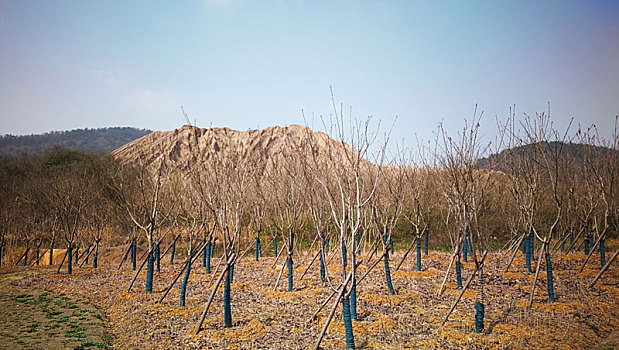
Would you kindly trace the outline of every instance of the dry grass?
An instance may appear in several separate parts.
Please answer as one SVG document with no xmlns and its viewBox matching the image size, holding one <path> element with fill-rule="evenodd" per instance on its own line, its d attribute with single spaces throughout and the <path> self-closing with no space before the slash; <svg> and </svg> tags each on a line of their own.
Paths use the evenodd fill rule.
<svg viewBox="0 0 619 350">
<path fill-rule="evenodd" d="M 489 349 L 554 348 L 578 349 L 591 348 L 606 341 L 619 325 L 619 269 L 616 264 L 591 291 L 586 286 L 596 269 L 593 263 L 581 275 L 575 274 L 583 257 L 555 255 L 554 259 L 557 303 L 547 304 L 545 269 L 538 279 L 535 298 L 531 311 L 527 309 L 533 275 L 525 270 L 523 260 L 518 258 L 508 273 L 502 274 L 505 262 L 497 255 L 492 257 L 485 268 L 484 298 L 486 307 L 485 331 L 481 334 L 474 334 L 474 304 L 479 296 L 476 278 L 445 325 L 441 325 L 443 318 L 460 291 L 455 284 L 455 272 L 449 276 L 444 293 L 439 297 L 436 293 L 444 276 L 449 255 L 433 251 L 430 256 L 424 257 L 422 271 L 415 271 L 416 260 L 413 254 L 392 277 L 397 295 L 388 295 L 382 263 L 358 286 L 358 321 L 353 322 L 356 343 L 359 348 L 403 349 L 407 348 L 442 349 L 480 348 Z M 97 271 L 87 268 L 78 269 L 73 276 L 51 274 L 43 279 L 34 277 L 41 286 L 94 302 L 104 313 L 115 336 L 114 348 L 129 349 L 150 347 L 165 349 L 228 348 L 279 348 L 304 349 L 312 347 L 333 303 L 329 302 L 314 321 L 308 320 L 318 306 L 331 292 L 327 285 L 319 281 L 317 260 L 302 281 L 297 281 L 305 266 L 295 266 L 295 290 L 287 293 L 287 281 L 284 275 L 277 290 L 272 288 L 280 266 L 272 270 L 273 257 L 263 258 L 257 263 L 251 257 L 237 265 L 232 290 L 233 328 L 223 328 L 222 292 L 218 291 L 200 333 L 194 337 L 195 325 L 211 290 L 209 284 L 213 275 L 207 275 L 197 261 L 190 277 L 186 307 L 178 307 L 179 285 L 175 287 L 163 303 L 155 303 L 181 265 L 162 262 L 162 273 L 155 274 L 155 291 L 149 295 L 143 293 L 143 277 L 139 277 L 133 291 L 125 291 L 133 275 L 127 264 L 120 272 L 103 258 L 102 268 Z M 344 347 L 344 333 L 340 306 L 321 346 L 327 349 Z M 332 278 L 338 280 L 339 272 L 333 261 L 329 268 Z M 473 269 L 464 264 L 463 279 L 468 277 Z M 107 258 L 111 260 L 118 259 L 117 252 Z M 392 261 L 400 261 L 397 251 Z"/>
</svg>

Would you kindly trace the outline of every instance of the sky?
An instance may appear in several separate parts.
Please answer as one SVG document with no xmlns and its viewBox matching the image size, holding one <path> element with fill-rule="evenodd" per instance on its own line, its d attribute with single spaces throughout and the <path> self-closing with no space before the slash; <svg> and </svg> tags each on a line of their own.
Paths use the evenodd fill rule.
<svg viewBox="0 0 619 350">
<path fill-rule="evenodd" d="M 57 130 L 120 126 L 169 130 L 185 125 L 182 105 L 194 124 L 203 127 L 228 127 L 239 130 L 262 128 L 274 125 L 306 124 L 320 130 L 320 115 L 328 119 L 333 110 L 330 90 L 332 86 L 336 102 L 355 118 L 382 121 L 381 133 L 391 130 L 391 139 L 408 147 L 421 139 L 432 139 L 440 122 L 451 134 L 461 129 L 477 110 L 483 112 L 480 123 L 482 136 L 490 141 L 496 134 L 496 118 L 504 120 L 514 104 L 517 117 L 544 112 L 550 107 L 555 126 L 563 131 L 572 117 L 575 125 L 596 124 L 603 136 L 610 137 L 619 104 L 619 1 L 355 1 L 351 0 L 307 1 L 196 0 L 192 1 L 66 1 L 0 0 L 0 134 L 34 134 Z"/>
</svg>

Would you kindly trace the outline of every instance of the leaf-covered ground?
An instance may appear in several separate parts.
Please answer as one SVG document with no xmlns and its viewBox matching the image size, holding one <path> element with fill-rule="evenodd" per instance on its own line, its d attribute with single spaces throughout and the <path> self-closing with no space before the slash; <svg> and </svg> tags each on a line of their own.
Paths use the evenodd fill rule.
<svg viewBox="0 0 619 350">
<path fill-rule="evenodd" d="M 459 293 L 454 271 L 448 276 L 445 293 L 436 296 L 449 262 L 449 254 L 432 251 L 427 256 L 423 255 L 422 271 L 415 271 L 416 259 L 414 252 L 398 271 L 394 272 L 403 252 L 396 252 L 391 263 L 392 278 L 398 295 L 388 295 L 382 261 L 357 287 L 359 321 L 353 322 L 355 341 L 358 348 L 489 349 L 612 349 L 618 345 L 619 307 L 619 268 L 616 262 L 592 290 L 586 287 L 600 269 L 599 255 L 595 255 L 581 275 L 576 272 L 584 259 L 584 253 L 555 254 L 553 260 L 556 302 L 549 305 L 547 300 L 545 268 L 540 274 L 532 309 L 526 310 L 534 274 L 526 272 L 524 260 L 519 252 L 508 274 L 501 274 L 508 257 L 497 252 L 490 254 L 484 269 L 485 279 L 483 298 L 486 308 L 484 333 L 474 334 L 474 305 L 478 298 L 478 286 L 475 280 L 443 327 L 442 320 Z M 195 262 L 189 282 L 186 307 L 179 307 L 180 280 L 162 304 L 156 302 L 182 266 L 179 259 L 171 266 L 167 256 L 162 261 L 162 273 L 155 273 L 154 293 L 144 294 L 144 271 L 140 275 L 132 290 L 126 291 L 134 273 L 127 264 L 117 271 L 121 248 L 102 253 L 108 257 L 97 271 L 89 267 L 79 268 L 74 275 L 39 274 L 30 279 L 40 288 L 88 301 L 95 305 L 103 315 L 113 336 L 112 347 L 123 349 L 153 348 L 162 349 L 271 349 L 278 348 L 301 349 L 312 348 L 332 306 L 332 301 L 311 321 L 311 316 L 331 291 L 320 279 L 317 259 L 303 279 L 299 280 L 314 254 L 304 259 L 305 253 L 298 253 L 295 259 L 294 292 L 287 292 L 287 280 L 285 271 L 277 289 L 273 288 L 281 267 L 282 260 L 273 268 L 273 256 L 262 257 L 258 263 L 248 255 L 236 265 L 232 287 L 232 302 L 233 328 L 223 328 L 222 290 L 218 291 L 208 313 L 201 332 L 194 336 L 195 326 L 212 289 L 213 274 L 206 274 L 200 259 Z M 325 349 L 344 348 L 344 330 L 340 306 L 321 345 Z M 473 272 L 474 264 L 463 262 L 463 281 Z M 334 259 L 329 266 L 331 276 L 337 279 L 338 273 Z M 360 276 L 367 270 L 369 256 L 360 256 L 366 262 L 360 266 Z M 213 262 L 213 271 L 218 263 L 216 258 Z"/>
</svg>

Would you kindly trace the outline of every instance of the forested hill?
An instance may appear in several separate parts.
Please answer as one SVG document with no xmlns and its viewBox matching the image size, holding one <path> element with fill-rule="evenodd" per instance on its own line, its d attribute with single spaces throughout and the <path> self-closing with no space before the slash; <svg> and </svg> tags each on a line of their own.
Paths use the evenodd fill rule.
<svg viewBox="0 0 619 350">
<path fill-rule="evenodd" d="M 584 162 L 588 152 L 590 158 L 602 157 L 609 158 L 613 153 L 615 157 L 619 157 L 619 152 L 610 148 L 595 146 L 588 146 L 583 144 L 573 143 L 562 143 L 555 141 L 543 145 L 555 151 L 559 146 L 563 146 L 562 152 L 563 156 L 571 157 L 572 162 L 579 163 Z M 535 152 L 535 145 L 529 144 L 528 145 L 520 146 L 508 150 L 504 150 L 497 154 L 493 154 L 485 158 L 479 159 L 477 163 L 477 168 L 493 168 L 504 171 L 505 162 L 511 162 L 511 157 L 516 157 L 516 163 L 519 158 L 527 157 Z"/>
<path fill-rule="evenodd" d="M 71 150 L 93 153 L 108 153 L 151 132 L 151 130 L 128 127 L 108 127 L 110 128 L 86 129 L 78 129 L 67 131 L 55 131 L 43 134 L 18 136 L 12 135 L 8 135 L 0 136 L 0 153 L 15 155 L 20 154 L 41 155 L 56 145 Z"/>
</svg>

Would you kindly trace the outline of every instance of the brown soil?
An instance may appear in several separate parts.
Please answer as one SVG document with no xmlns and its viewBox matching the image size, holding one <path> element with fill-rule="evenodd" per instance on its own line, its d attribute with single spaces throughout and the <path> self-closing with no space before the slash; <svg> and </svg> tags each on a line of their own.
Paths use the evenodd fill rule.
<svg viewBox="0 0 619 350">
<path fill-rule="evenodd" d="M 606 349 L 615 347 L 619 322 L 619 267 L 615 263 L 593 289 L 585 288 L 599 269 L 599 261 L 592 261 L 581 275 L 575 273 L 584 259 L 584 254 L 557 255 L 553 257 L 556 303 L 549 304 L 547 300 L 545 271 L 539 278 L 533 306 L 529 312 L 527 307 L 533 276 L 525 270 L 523 258 L 517 257 L 508 275 L 500 275 L 507 257 L 492 252 L 485 269 L 484 301 L 486 309 L 484 334 L 474 334 L 474 305 L 478 298 L 478 287 L 475 281 L 444 326 L 440 323 L 459 292 L 455 283 L 455 272 L 449 276 L 446 292 L 440 297 L 436 295 L 448 263 L 447 253 L 434 252 L 423 258 L 422 272 L 415 272 L 415 258 L 414 253 L 392 277 L 398 295 L 388 295 L 381 262 L 358 287 L 358 321 L 353 323 L 357 348 L 485 349 Z M 189 281 L 186 307 L 178 307 L 180 280 L 162 304 L 155 303 L 182 265 L 178 262 L 171 266 L 168 259 L 162 259 L 162 272 L 155 274 L 155 291 L 151 294 L 143 293 L 144 271 L 139 276 L 132 292 L 126 292 L 133 274 L 128 263 L 118 272 L 117 261 L 113 264 L 103 262 L 101 269 L 81 268 L 72 276 L 49 274 L 33 278 L 39 287 L 90 301 L 103 311 L 114 335 L 113 347 L 123 349 L 149 348 L 168 349 L 272 349 L 276 348 L 305 349 L 313 347 L 331 306 L 332 302 L 312 321 L 308 319 L 330 292 L 329 287 L 319 281 L 317 261 L 302 281 L 297 280 L 310 260 L 298 256 L 296 260 L 294 292 L 286 292 L 287 280 L 284 275 L 277 290 L 273 288 L 281 262 L 272 270 L 273 257 L 262 258 L 258 263 L 247 257 L 236 265 L 232 289 L 232 312 L 234 325 L 230 330 L 223 327 L 222 291 L 218 291 L 200 333 L 193 335 L 197 321 L 211 290 L 212 274 L 206 276 L 198 258 Z M 321 346 L 326 349 L 340 349 L 344 347 L 344 333 L 340 306 Z M 464 265 L 463 280 L 473 271 L 470 263 Z M 397 251 L 392 260 L 392 271 L 402 255 Z M 337 279 L 337 270 L 334 265 L 328 267 L 332 276 Z M 359 272 L 363 274 L 367 265 L 362 265 Z"/>
</svg>

